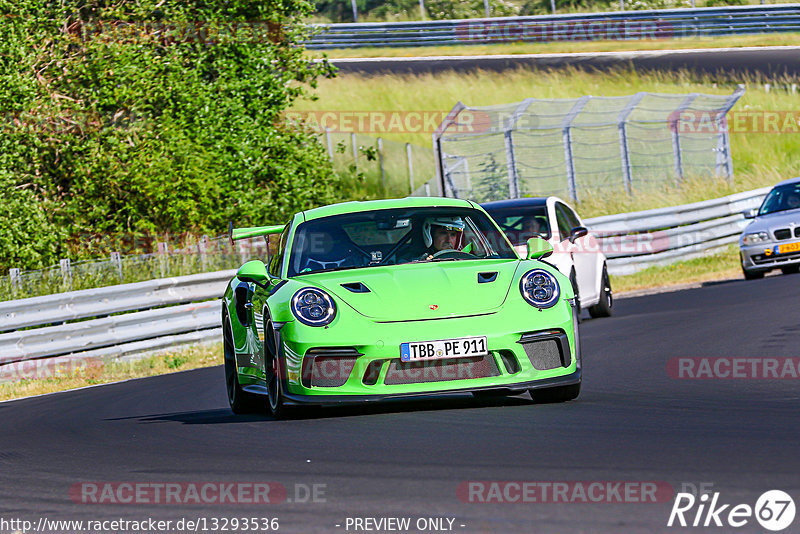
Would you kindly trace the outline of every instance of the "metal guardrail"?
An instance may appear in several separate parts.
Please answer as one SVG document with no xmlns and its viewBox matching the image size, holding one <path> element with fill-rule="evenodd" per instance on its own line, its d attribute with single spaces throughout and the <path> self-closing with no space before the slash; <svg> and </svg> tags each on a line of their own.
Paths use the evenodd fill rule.
<svg viewBox="0 0 800 534">
<path fill-rule="evenodd" d="M 39 367 L 50 373 L 47 362 L 57 360 L 61 364 L 70 361 L 84 364 L 91 360 L 103 360 L 162 349 L 177 345 L 221 338 L 219 297 L 223 294 L 227 282 L 235 273 L 235 269 L 216 272 L 105 287 L 10 301 L 0 302 L 0 363 L 0 382 L 40 375 Z"/>
<path fill-rule="evenodd" d="M 398 47 L 500 43 L 505 42 L 545 42 L 556 41 L 653 39 L 786 32 L 800 32 L 800 4 L 769 5 L 637 11 L 606 12 L 587 14 L 575 14 L 434 21 L 380 23 L 358 23 L 315 25 L 321 31 L 306 43 L 306 48 L 319 49 L 375 47 Z"/>
<path fill-rule="evenodd" d="M 739 236 L 748 222 L 741 213 L 745 210 L 758 207 L 771 188 L 767 187 L 721 198 L 674 207 L 664 208 L 586 219 L 584 222 L 598 238 L 600 248 L 607 255 L 609 272 L 616 275 L 630 274 L 653 265 L 661 265 L 697 257 L 725 247 L 738 241 Z"/>
<path fill-rule="evenodd" d="M 48 324 L 70 321 L 122 312 L 218 298 L 224 290 L 224 284 L 236 273 L 235 269 L 216 272 L 170 278 L 166 278 L 134 283 L 0 302 L 0 332 Z M 0 362 L 4 355 L 0 351 Z"/>
</svg>

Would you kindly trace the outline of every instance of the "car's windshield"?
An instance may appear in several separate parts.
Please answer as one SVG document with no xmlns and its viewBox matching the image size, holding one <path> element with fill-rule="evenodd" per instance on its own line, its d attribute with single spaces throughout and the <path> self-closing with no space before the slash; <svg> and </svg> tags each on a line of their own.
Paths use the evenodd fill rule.
<svg viewBox="0 0 800 534">
<path fill-rule="evenodd" d="M 487 207 L 485 208 L 501 228 L 513 245 L 523 245 L 532 237 L 538 236 L 549 240 L 551 233 L 546 213 L 546 206 L 529 206 L 495 209 Z"/>
<path fill-rule="evenodd" d="M 759 210 L 758 214 L 761 215 L 800 208 L 800 183 L 794 183 L 775 187 L 768 193 Z"/>
<path fill-rule="evenodd" d="M 419 262 L 472 260 L 492 258 L 517 259 L 516 254 L 488 217 L 483 212 L 469 208 L 424 207 L 379 210 L 326 217 L 305 222 L 298 227 L 293 242 L 288 269 L 288 276 L 314 272 Z"/>
</svg>

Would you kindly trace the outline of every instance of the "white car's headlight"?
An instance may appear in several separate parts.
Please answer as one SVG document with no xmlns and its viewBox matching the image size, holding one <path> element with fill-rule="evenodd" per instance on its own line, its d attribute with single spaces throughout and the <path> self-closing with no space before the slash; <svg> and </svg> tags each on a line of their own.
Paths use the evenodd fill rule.
<svg viewBox="0 0 800 534">
<path fill-rule="evenodd" d="M 307 287 L 299 290 L 294 295 L 291 302 L 291 309 L 296 318 L 302 323 L 311 326 L 326 326 L 332 321 L 336 313 L 336 307 L 334 302 L 328 294 L 321 290 Z"/>
<path fill-rule="evenodd" d="M 745 234 L 743 238 L 743 245 L 751 245 L 764 242 L 769 241 L 769 236 L 767 232 L 760 232 L 756 233 Z"/>
<path fill-rule="evenodd" d="M 520 283 L 520 291 L 523 298 L 531 305 L 540 308 L 548 308 L 554 305 L 558 300 L 560 293 L 559 285 L 555 277 L 550 273 L 542 269 L 534 269 L 522 276 Z"/>
</svg>

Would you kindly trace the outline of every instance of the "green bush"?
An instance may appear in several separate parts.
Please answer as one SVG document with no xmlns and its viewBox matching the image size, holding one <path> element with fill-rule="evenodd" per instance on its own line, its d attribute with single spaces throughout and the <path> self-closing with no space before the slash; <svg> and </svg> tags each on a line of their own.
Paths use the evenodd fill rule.
<svg viewBox="0 0 800 534">
<path fill-rule="evenodd" d="M 303 98 L 319 76 L 333 75 L 328 64 L 311 62 L 298 44 L 309 36 L 304 20 L 312 8 L 305 0 L 213 0 L 188 4 L 155 0 L 123 0 L 113 3 L 70 0 L 50 4 L 36 0 L 0 0 L 0 13 L 11 13 L 0 26 L 0 99 L 4 106 L 0 147 L 0 218 L 0 270 L 13 266 L 29 268 L 55 262 L 65 252 L 62 238 L 69 238 L 72 258 L 92 252 L 80 237 L 86 234 L 223 233 L 229 219 L 238 225 L 282 223 L 292 212 L 341 199 L 341 182 L 313 133 L 285 125 L 281 115 L 296 99 Z"/>
</svg>

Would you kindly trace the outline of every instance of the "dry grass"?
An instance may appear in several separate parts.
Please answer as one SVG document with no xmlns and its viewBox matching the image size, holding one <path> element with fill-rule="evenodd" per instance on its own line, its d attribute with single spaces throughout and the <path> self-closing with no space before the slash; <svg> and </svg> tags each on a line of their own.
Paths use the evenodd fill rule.
<svg viewBox="0 0 800 534">
<path fill-rule="evenodd" d="M 67 390 L 129 379 L 146 377 L 193 369 L 218 365 L 222 363 L 222 350 L 221 343 L 214 343 L 182 347 L 134 361 L 85 361 L 69 362 L 65 360 L 54 359 L 32 362 L 16 375 L 20 380 L 0 384 L 0 401 Z M 11 377 L 11 370 L 0 371 L 0 379 Z"/>
<path fill-rule="evenodd" d="M 611 283 L 615 294 L 637 290 L 671 286 L 742 277 L 738 254 L 738 247 L 732 245 L 726 250 L 719 253 L 672 264 L 665 266 L 654 266 L 631 275 L 619 276 L 611 276 Z"/>
</svg>

